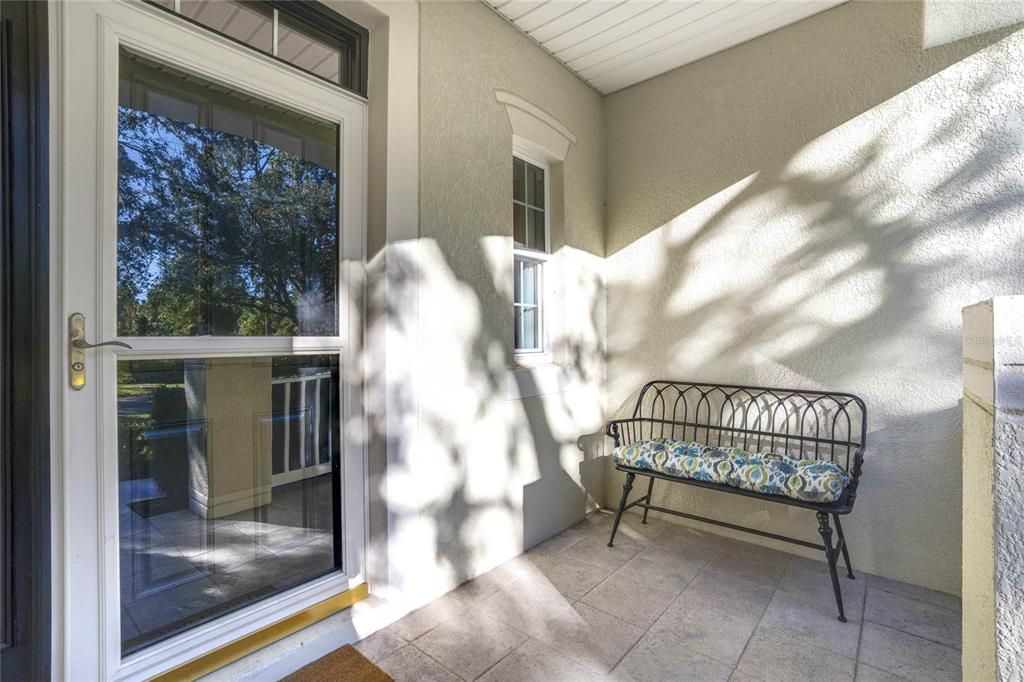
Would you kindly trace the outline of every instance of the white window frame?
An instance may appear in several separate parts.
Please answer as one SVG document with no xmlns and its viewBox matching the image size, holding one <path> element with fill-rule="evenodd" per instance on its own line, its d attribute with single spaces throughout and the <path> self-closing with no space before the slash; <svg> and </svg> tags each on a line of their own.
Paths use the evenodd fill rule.
<svg viewBox="0 0 1024 682">
<path fill-rule="evenodd" d="M 551 361 L 550 345 L 547 333 L 547 302 L 548 296 L 545 281 L 545 265 L 550 259 L 551 237 L 550 222 L 551 204 L 550 181 L 551 169 L 550 164 L 545 158 L 517 143 L 513 148 L 512 156 L 544 170 L 544 251 L 533 250 L 516 246 L 513 235 L 513 282 L 517 265 L 519 260 L 528 260 L 538 265 L 537 299 L 538 317 L 538 333 L 539 347 L 519 349 L 515 345 L 517 341 L 514 334 L 514 319 L 513 323 L 513 342 L 514 356 L 517 362 L 526 361 L 536 362 Z M 513 284 L 513 316 L 516 308 L 525 306 L 515 302 L 514 282 Z M 524 208 L 529 206 L 523 202 Z M 513 198 L 513 205 L 517 202 Z"/>
</svg>

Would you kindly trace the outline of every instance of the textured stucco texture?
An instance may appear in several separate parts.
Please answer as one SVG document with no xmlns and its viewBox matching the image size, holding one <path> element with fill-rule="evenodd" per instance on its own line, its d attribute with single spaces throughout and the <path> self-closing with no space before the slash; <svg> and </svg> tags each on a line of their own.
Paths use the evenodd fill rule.
<svg viewBox="0 0 1024 682">
<path fill-rule="evenodd" d="M 603 483 L 588 482 L 588 470 L 604 474 L 600 438 L 590 451 L 578 444 L 581 435 L 598 431 L 603 422 L 604 342 L 604 286 L 602 276 L 604 237 L 604 164 L 603 117 L 600 96 L 480 2 L 429 2 L 420 4 L 420 235 L 415 244 L 405 246 L 407 279 L 394 287 L 394 303 L 416 296 L 419 310 L 415 365 L 418 396 L 416 437 L 407 461 L 389 462 L 391 575 L 395 587 L 413 601 L 424 601 L 504 561 L 576 521 L 596 503 L 587 486 L 603 494 Z M 545 273 L 550 292 L 549 325 L 553 360 L 537 371 L 552 379 L 557 390 L 519 400 L 509 387 L 531 370 L 513 371 L 512 132 L 505 106 L 496 100 L 495 90 L 507 91 L 537 106 L 570 130 L 578 139 L 556 169 L 565 196 Z"/>
<path fill-rule="evenodd" d="M 1024 343 L 1024 296 L 995 298 L 993 302 L 994 427 L 992 453 L 992 464 L 994 524 L 993 528 L 996 653 L 996 679 L 1007 682 L 1024 679 Z"/>
<path fill-rule="evenodd" d="M 1009 27 L 922 48 L 928 3 L 854 1 L 605 98 L 607 177 L 606 276 L 607 286 L 608 412 L 626 411 L 643 381 L 660 377 L 853 391 L 866 399 L 869 415 L 868 450 L 856 508 L 844 524 L 856 568 L 954 594 L 961 587 L 961 308 L 967 304 L 1024 289 L 1024 35 Z M 807 512 L 685 488 L 656 485 L 654 502 L 815 540 L 817 526 Z M 621 479 L 608 475 L 606 499 L 614 499 Z"/>
</svg>

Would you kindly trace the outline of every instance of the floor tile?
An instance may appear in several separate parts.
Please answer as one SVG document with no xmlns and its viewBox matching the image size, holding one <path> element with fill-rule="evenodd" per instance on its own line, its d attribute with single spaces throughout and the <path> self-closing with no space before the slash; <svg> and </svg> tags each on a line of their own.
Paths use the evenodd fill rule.
<svg viewBox="0 0 1024 682">
<path fill-rule="evenodd" d="M 874 668 L 863 663 L 859 663 L 857 667 L 855 678 L 856 682 L 902 682 L 905 678 Z"/>
<path fill-rule="evenodd" d="M 604 678 L 561 654 L 557 650 L 531 638 L 489 670 L 479 680 L 489 682 L 599 682 Z"/>
<path fill-rule="evenodd" d="M 538 639 L 594 671 L 602 673 L 610 671 L 643 634 L 643 630 L 584 604 L 578 604 L 548 623 Z"/>
<path fill-rule="evenodd" d="M 663 630 L 656 633 L 648 633 L 631 650 L 612 672 L 612 678 L 616 680 L 642 682 L 673 682 L 677 681 L 712 682 L 716 680 L 729 680 L 733 667 L 717 661 L 693 650 L 685 632 Z"/>
<path fill-rule="evenodd" d="M 233 524 L 217 522 L 217 525 L 202 525 L 186 530 L 173 526 L 169 529 L 162 531 L 177 547 L 186 556 L 191 557 L 224 548 L 229 550 L 234 549 L 240 551 L 244 548 L 250 548 L 259 547 L 252 537 Z"/>
<path fill-rule="evenodd" d="M 829 605 L 836 611 L 835 598 L 828 565 L 823 561 L 817 561 L 801 557 L 794 557 L 786 569 L 778 585 L 778 590 L 783 593 L 824 607 Z M 866 583 L 863 575 L 857 575 L 856 579 L 851 580 L 846 575 L 845 568 L 841 568 L 839 575 L 839 584 L 843 597 L 844 609 L 848 617 L 859 618 L 861 614 Z"/>
<path fill-rule="evenodd" d="M 642 513 L 624 513 L 616 534 L 616 543 L 621 537 L 642 545 L 656 543 L 670 525 L 665 522 L 654 518 L 649 518 L 648 524 L 642 523 Z M 601 532 L 598 536 L 605 538 L 606 542 L 610 535 L 612 526 L 614 522 L 614 515 L 612 515 L 609 522 L 600 525 Z"/>
<path fill-rule="evenodd" d="M 754 617 L 759 620 L 775 591 L 769 586 L 725 575 L 704 572 L 692 581 L 677 599 L 672 608 L 684 608 L 707 612 L 719 611 L 745 617 Z"/>
<path fill-rule="evenodd" d="M 567 556 L 538 556 L 533 559 L 539 572 L 521 579 L 540 581 L 549 585 L 564 595 L 571 601 L 577 601 L 604 580 L 612 573 L 611 569 L 594 565 L 573 559 Z"/>
<path fill-rule="evenodd" d="M 528 551 L 532 554 L 542 554 L 547 555 L 558 554 L 580 541 L 588 536 L 587 530 L 575 526 L 567 529 L 538 544 Z"/>
<path fill-rule="evenodd" d="M 479 612 L 469 611 L 435 628 L 415 641 L 416 647 L 464 679 L 472 680 L 479 676 L 526 640 L 527 636 L 514 628 Z"/>
<path fill-rule="evenodd" d="M 761 614 L 761 610 L 753 611 L 747 615 L 739 615 L 731 611 L 719 611 L 702 608 L 676 608 L 677 600 L 659 619 L 649 631 L 649 635 L 664 638 L 677 637 L 686 642 L 688 647 L 729 666 L 734 666 L 738 662 L 749 639 L 755 630 Z"/>
<path fill-rule="evenodd" d="M 539 570 L 536 565 L 536 557 L 526 554 L 521 554 L 491 570 L 498 580 L 506 584 L 523 577 L 537 574 Z"/>
<path fill-rule="evenodd" d="M 199 578 L 124 604 L 141 634 L 153 633 L 170 626 L 184 626 L 193 619 L 205 614 L 223 603 L 224 597 L 218 586 L 207 578 Z"/>
<path fill-rule="evenodd" d="M 668 523 L 663 533 L 658 539 L 657 546 L 662 549 L 687 553 L 696 553 L 709 559 L 723 546 L 724 538 L 706 531 L 674 523 Z"/>
<path fill-rule="evenodd" d="M 961 610 L 961 601 L 959 597 L 886 578 L 869 574 L 866 577 L 866 582 L 869 587 L 908 598 L 956 611 Z"/>
<path fill-rule="evenodd" d="M 723 547 L 705 569 L 705 572 L 729 576 L 768 586 L 774 588 L 779 582 L 791 558 L 790 556 L 779 552 L 768 553 L 760 549 L 730 547 Z"/>
<path fill-rule="evenodd" d="M 188 574 L 194 573 L 196 569 L 192 564 L 173 544 L 167 543 L 158 546 L 148 547 L 133 551 L 124 549 L 120 552 L 120 573 L 123 584 L 125 578 L 136 575 L 147 583 L 155 584 L 163 580 L 176 580 Z"/>
<path fill-rule="evenodd" d="M 267 594 L 279 589 L 286 589 L 330 570 L 333 566 L 333 554 L 330 547 L 301 547 L 278 554 L 273 554 L 258 560 L 234 566 L 214 566 L 199 564 L 209 571 L 208 575 L 222 590 L 228 598 L 244 598 L 249 595 Z"/>
<path fill-rule="evenodd" d="M 796 642 L 783 636 L 777 636 L 765 629 L 759 627 L 748 644 L 737 669 L 759 677 L 766 682 L 790 682 L 794 680 L 828 680 L 832 682 L 838 682 L 842 680 L 853 680 L 855 665 L 853 660 L 802 642 Z"/>
<path fill-rule="evenodd" d="M 546 631 L 546 625 L 571 607 L 572 602 L 552 586 L 531 578 L 518 580 L 514 582 L 478 603 L 473 609 L 497 619 L 533 636 L 538 636 Z"/>
<path fill-rule="evenodd" d="M 633 575 L 616 573 L 587 593 L 582 601 L 587 604 L 646 630 L 650 627 L 681 592 L 682 587 L 667 587 L 659 583 L 645 582 Z"/>
<path fill-rule="evenodd" d="M 828 650 L 851 659 L 856 658 L 859 636 L 859 620 L 848 615 L 848 622 L 844 623 L 837 620 L 837 613 L 834 605 L 824 607 L 777 592 L 768 606 L 760 625 L 783 638 L 789 638 Z"/>
<path fill-rule="evenodd" d="M 961 648 L 961 613 L 887 592 L 868 587 L 865 611 L 866 620 L 956 648 Z"/>
<path fill-rule="evenodd" d="M 451 595 L 447 594 L 402 618 L 392 626 L 395 634 L 408 641 L 413 641 L 430 630 L 464 612 L 467 608 L 463 602 Z"/>
<path fill-rule="evenodd" d="M 131 528 L 120 528 L 119 548 L 123 551 L 140 551 L 147 548 L 169 543 L 169 539 L 154 526 L 141 519 Z"/>
<path fill-rule="evenodd" d="M 468 606 L 473 605 L 486 598 L 516 578 L 493 571 L 490 571 L 463 583 L 450 593 Z"/>
<path fill-rule="evenodd" d="M 765 682 L 758 677 L 750 673 L 738 669 L 733 671 L 732 675 L 729 678 L 729 682 Z"/>
<path fill-rule="evenodd" d="M 961 652 L 956 649 L 870 622 L 864 622 L 859 658 L 860 662 L 875 668 L 907 679 L 934 682 L 959 681 L 961 677 Z"/>
<path fill-rule="evenodd" d="M 189 533 L 196 532 L 205 528 L 206 520 L 188 509 L 181 509 L 176 511 L 162 514 L 155 514 L 148 519 L 151 523 L 162 531 L 168 533 Z"/>
<path fill-rule="evenodd" d="M 215 544 L 209 551 L 191 556 L 192 563 L 209 573 L 214 573 L 236 568 L 263 558 L 276 556 L 273 552 L 256 542 L 248 536 L 228 542 L 223 542 Z"/>
<path fill-rule="evenodd" d="M 614 547 L 607 547 L 607 539 L 599 537 L 588 537 L 565 550 L 562 555 L 612 571 L 616 570 L 635 556 L 640 551 L 640 546 L 634 541 L 627 538 L 617 538 Z"/>
<path fill-rule="evenodd" d="M 370 661 L 377 663 L 393 654 L 406 645 L 406 641 L 396 634 L 391 626 L 380 630 L 357 642 L 354 646 Z"/>
<path fill-rule="evenodd" d="M 639 583 L 655 585 L 670 589 L 683 589 L 696 577 L 712 558 L 713 553 L 699 557 L 663 551 L 660 547 L 647 547 L 618 570 L 617 574 L 630 576 Z"/>
<path fill-rule="evenodd" d="M 412 645 L 408 645 L 376 664 L 396 682 L 460 682 L 459 678 L 448 670 Z"/>
</svg>

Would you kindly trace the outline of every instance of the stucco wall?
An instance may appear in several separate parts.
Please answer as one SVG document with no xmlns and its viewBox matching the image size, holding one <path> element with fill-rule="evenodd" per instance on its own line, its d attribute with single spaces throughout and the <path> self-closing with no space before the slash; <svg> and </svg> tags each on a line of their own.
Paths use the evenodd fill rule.
<svg viewBox="0 0 1024 682">
<path fill-rule="evenodd" d="M 424 3 L 420 5 L 420 236 L 408 252 L 406 281 L 392 293 L 395 306 L 406 296 L 418 296 L 418 337 L 415 341 L 419 401 L 416 438 L 403 461 L 388 461 L 392 585 L 405 595 L 432 596 L 507 559 L 582 517 L 589 502 L 585 483 L 601 496 L 604 483 L 591 479 L 604 473 L 600 438 L 586 452 L 576 443 L 581 435 L 599 430 L 603 416 L 604 292 L 602 274 L 604 211 L 603 118 L 600 97 L 480 2 Z M 564 193 L 564 224 L 552 238 L 553 259 L 545 273 L 555 284 L 550 308 L 554 365 L 540 370 L 558 389 L 544 396 L 513 399 L 509 384 L 518 381 L 512 372 L 512 134 L 505 108 L 495 100 L 495 90 L 509 91 L 548 112 L 578 138 L 560 168 Z"/>
<path fill-rule="evenodd" d="M 1024 35 L 1004 29 L 923 49 L 925 3 L 855 1 L 605 98 L 607 173 L 608 411 L 623 410 L 644 380 L 665 377 L 848 390 L 862 395 L 869 407 L 869 447 L 856 510 L 845 524 L 856 568 L 953 593 L 960 591 L 961 518 L 960 310 L 966 303 L 1022 289 L 1024 278 L 1022 165 L 1024 158 Z M 654 497 L 689 510 L 816 539 L 814 519 L 795 510 L 663 485 Z M 609 475 L 607 495 L 615 495 L 620 480 Z"/>
</svg>

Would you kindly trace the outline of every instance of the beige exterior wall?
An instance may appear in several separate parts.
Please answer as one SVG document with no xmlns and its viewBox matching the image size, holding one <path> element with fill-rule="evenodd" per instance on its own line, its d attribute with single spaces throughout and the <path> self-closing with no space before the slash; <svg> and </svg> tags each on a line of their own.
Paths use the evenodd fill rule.
<svg viewBox="0 0 1024 682">
<path fill-rule="evenodd" d="M 963 39 L 945 34 L 935 47 L 921 48 L 930 8 L 919 2 L 861 2 L 855 1 L 607 97 L 608 412 L 625 410 L 642 382 L 658 377 L 847 390 L 863 396 L 869 407 L 869 446 L 857 506 L 846 525 L 855 568 L 953 593 L 960 590 L 961 522 L 960 310 L 964 304 L 1024 287 L 1022 168 L 1024 155 L 1024 34 L 1004 29 Z M 805 512 L 685 488 L 660 486 L 655 502 L 816 540 L 814 520 Z M 607 496 L 617 495 L 618 476 L 608 476 Z"/>
<path fill-rule="evenodd" d="M 601 450 L 602 439 L 585 440 L 590 450 L 577 443 L 582 435 L 600 430 L 603 417 L 604 288 L 602 279 L 604 210 L 603 118 L 600 97 L 480 2 L 420 4 L 420 237 L 407 253 L 408 285 L 395 294 L 419 299 L 415 367 L 419 398 L 416 437 L 404 461 L 388 461 L 393 585 L 406 595 L 433 596 L 503 561 L 579 519 L 590 504 L 584 484 L 603 494 Z M 552 229 L 552 260 L 545 273 L 553 288 L 549 313 L 554 363 L 534 370 L 513 372 L 512 265 L 512 133 L 505 107 L 495 99 L 495 90 L 507 91 L 542 109 L 578 137 L 562 165 L 555 169 L 564 191 L 563 221 Z M 517 385 L 548 385 L 547 395 L 516 399 Z"/>
</svg>

